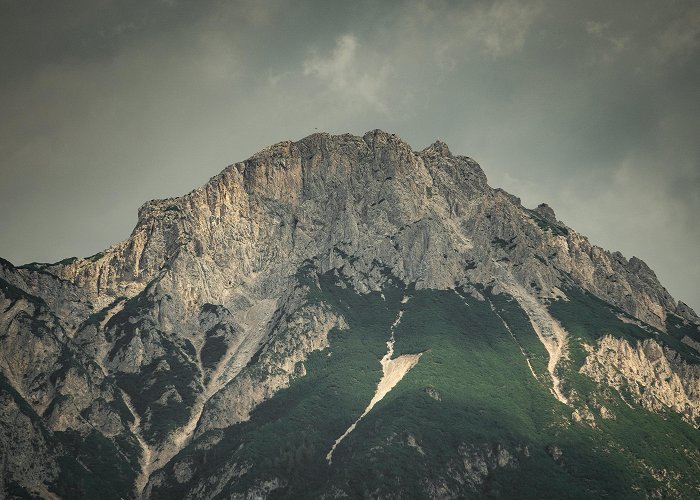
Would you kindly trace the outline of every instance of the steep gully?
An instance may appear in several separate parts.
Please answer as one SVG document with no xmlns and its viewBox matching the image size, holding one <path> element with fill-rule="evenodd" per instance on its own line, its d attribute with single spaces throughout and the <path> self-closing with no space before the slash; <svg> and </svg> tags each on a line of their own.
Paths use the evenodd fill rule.
<svg viewBox="0 0 700 500">
<path fill-rule="evenodd" d="M 557 400 L 568 405 L 569 401 L 561 390 L 561 381 L 557 373 L 557 368 L 560 362 L 568 356 L 566 347 L 568 334 L 557 320 L 553 318 L 545 306 L 535 297 L 529 294 L 519 285 L 514 282 L 505 284 L 506 291 L 512 295 L 526 314 L 536 334 L 549 354 L 548 369 L 552 382 L 551 392 Z"/>
<path fill-rule="evenodd" d="M 383 375 L 379 382 L 376 390 L 374 396 L 364 411 L 357 419 L 334 443 L 331 449 L 326 456 L 327 463 L 332 465 L 332 460 L 333 454 L 337 447 L 356 427 L 361 420 L 372 410 L 374 406 L 386 396 L 418 362 L 422 353 L 402 355 L 392 359 L 394 351 L 395 335 L 395 330 L 401 321 L 404 311 L 400 310 L 396 319 L 392 325 L 390 331 L 390 337 L 386 344 L 387 346 L 387 352 L 380 361 L 382 367 Z M 403 297 L 402 304 L 408 303 L 409 297 Z"/>
<path fill-rule="evenodd" d="M 134 417 L 131 430 L 142 448 L 141 469 L 135 483 L 136 496 L 141 498 L 152 474 L 163 467 L 189 443 L 193 436 L 198 425 L 207 402 L 237 375 L 259 346 L 259 342 L 265 335 L 265 324 L 276 308 L 276 300 L 258 300 L 241 318 L 240 325 L 246 334 L 242 343 L 232 343 L 225 354 L 210 375 L 209 380 L 194 405 L 187 422 L 170 435 L 167 442 L 161 447 L 157 449 L 151 448 L 143 437 L 140 428 L 140 417 L 134 409 L 128 396 L 122 391 L 124 400 Z M 195 362 L 203 376 L 204 369 L 198 356 Z"/>
<path fill-rule="evenodd" d="M 140 419 L 125 393 L 124 399 L 135 419 L 131 429 L 142 449 L 141 472 L 136 481 L 137 496 L 141 496 L 151 475 L 170 461 L 189 441 L 193 435 L 202 414 L 206 402 L 232 379 L 240 369 L 240 356 L 244 357 L 254 346 L 232 345 L 215 369 L 197 402 L 187 423 L 170 436 L 168 444 L 159 450 L 152 450 L 142 436 L 140 430 Z M 505 288 L 513 295 L 526 313 L 538 337 L 549 353 L 548 370 L 552 380 L 552 393 L 561 403 L 569 404 L 560 389 L 560 381 L 556 374 L 556 367 L 565 354 L 566 333 L 548 313 L 543 305 L 512 282 Z M 383 373 L 372 399 L 364 411 L 335 442 L 326 456 L 327 463 L 331 464 L 334 452 L 338 446 L 356 427 L 359 423 L 404 377 L 418 362 L 422 353 L 404 355 L 393 358 L 396 328 L 400 323 L 404 313 L 401 309 L 391 327 L 386 353 L 380 361 Z M 264 333 L 261 328 L 271 304 L 261 304 L 263 311 L 256 311 L 252 314 L 255 318 L 246 318 L 245 330 L 258 330 L 252 338 L 257 339 Z M 534 378 L 539 380 L 526 353 L 505 321 L 495 310 L 494 305 L 490 304 L 521 351 Z M 403 297 L 402 304 L 409 302 L 409 297 Z"/>
</svg>

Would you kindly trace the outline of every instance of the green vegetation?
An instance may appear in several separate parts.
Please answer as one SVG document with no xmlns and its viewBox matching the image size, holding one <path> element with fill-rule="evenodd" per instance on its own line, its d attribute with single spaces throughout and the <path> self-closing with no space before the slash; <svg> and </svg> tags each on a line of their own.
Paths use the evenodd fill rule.
<svg viewBox="0 0 700 500">
<path fill-rule="evenodd" d="M 495 311 L 507 324 L 519 344 L 523 349 L 528 357 L 537 375 L 546 378 L 548 373 L 547 368 L 549 357 L 548 353 L 533 329 L 529 319 L 526 314 L 520 307 L 514 298 L 506 294 L 493 294 L 490 289 L 483 291 L 494 306 Z"/>
<path fill-rule="evenodd" d="M 32 262 L 27 264 L 17 266 L 18 269 L 26 269 L 31 270 L 36 272 L 40 272 L 45 271 L 45 268 L 54 266 L 63 265 L 68 265 L 73 263 L 78 260 L 78 257 L 68 257 L 57 262 L 51 263 Z"/>
<path fill-rule="evenodd" d="M 17 300 L 23 299 L 28 301 L 38 308 L 43 308 L 47 307 L 45 301 L 41 298 L 27 293 L 1 278 L 0 279 L 0 292 L 13 302 Z"/>
<path fill-rule="evenodd" d="M 694 430 L 675 416 L 663 416 L 627 407 L 613 394 L 610 406 L 618 416 L 617 420 L 597 419 L 598 428 L 572 423 L 571 408 L 561 404 L 550 394 L 551 381 L 546 370 L 548 356 L 519 305 L 511 297 L 484 292 L 488 300 L 480 301 L 453 291 L 415 290 L 394 280 L 379 294 L 357 295 L 350 287 L 340 288 L 332 275 L 316 275 L 310 263 L 297 275 L 312 301 L 323 301 L 344 315 L 351 329 L 329 334 L 330 349 L 313 353 L 305 364 L 307 374 L 258 407 L 247 422 L 204 436 L 181 452 L 177 460 L 187 460 L 195 470 L 193 481 L 217 475 L 227 463 L 250 469 L 222 490 L 222 498 L 241 492 L 277 477 L 283 487 L 272 496 L 309 497 L 340 489 L 351 496 L 431 497 L 429 483 L 444 485 L 460 496 L 482 495 L 526 498 L 637 497 L 671 490 L 651 476 L 648 467 L 677 471 L 684 478 L 698 477 L 698 461 L 681 454 L 682 447 L 697 451 L 700 441 Z M 552 309 L 578 339 L 594 339 L 616 326 L 618 334 L 640 339 L 650 334 L 618 320 L 607 305 L 582 293 L 568 291 L 571 302 L 552 304 Z M 330 467 L 324 459 L 334 442 L 362 412 L 371 399 L 381 374 L 380 359 L 384 355 L 391 325 L 400 309 L 406 310 L 395 332 L 395 354 L 423 353 L 419 362 L 337 447 Z M 570 389 L 576 389 L 584 399 L 593 396 L 594 383 L 579 373 L 571 373 L 584 359 L 575 351 L 571 365 L 565 368 Z M 174 481 L 171 463 L 164 471 L 171 477 L 155 494 L 159 497 L 179 497 L 193 484 Z M 489 471 L 481 483 L 470 485 L 465 460 L 480 460 Z M 692 495 L 689 478 L 683 487 L 678 480 L 672 484 L 681 494 Z M 223 439 L 211 447 L 203 444 L 213 435 L 223 431 Z M 506 449 L 509 459 L 499 467 L 493 456 Z M 539 380 L 532 377 L 521 348 L 530 360 Z M 399 302 L 404 293 L 412 296 L 407 304 Z M 562 451 L 561 459 L 551 451 L 555 448 Z"/>
<path fill-rule="evenodd" d="M 181 336 L 168 334 L 158 329 L 156 324 L 149 314 L 154 304 L 150 292 L 150 284 L 143 292 L 125 302 L 121 310 L 112 316 L 105 326 L 106 337 L 114 343 L 108 355 L 110 361 L 123 354 L 137 334 L 145 345 L 160 345 L 164 354 L 154 359 L 136 373 L 118 372 L 115 377 L 118 386 L 129 395 L 139 415 L 150 414 L 151 425 L 145 435 L 146 440 L 153 442 L 166 436 L 169 432 L 185 423 L 189 417 L 198 392 L 199 370 L 183 353 L 191 358 L 195 357 L 195 350 L 190 341 Z M 183 400 L 173 397 L 162 403 L 156 402 L 167 392 L 173 388 Z"/>
<path fill-rule="evenodd" d="M 692 326 L 686 329 L 682 328 L 682 321 L 671 315 L 667 318 L 669 322 L 668 335 L 647 325 L 646 330 L 635 324 L 622 322 L 617 316 L 619 314 L 627 316 L 622 310 L 610 304 L 579 288 L 568 288 L 564 290 L 569 300 L 554 301 L 550 306 L 550 312 L 562 323 L 573 338 L 592 345 L 595 341 L 606 335 L 624 339 L 634 345 L 638 342 L 648 338 L 652 338 L 670 347 L 676 351 L 687 361 L 693 363 L 700 363 L 700 358 L 693 349 L 680 341 L 685 334 L 698 336 L 696 329 L 694 334 Z M 577 355 L 573 360 L 575 366 L 580 366 L 583 362 L 584 351 L 577 349 Z M 675 327 L 680 324 L 680 328 Z"/>
<path fill-rule="evenodd" d="M 101 259 L 105 254 L 104 252 L 99 252 L 91 256 L 85 258 L 85 260 L 88 260 L 92 262 L 95 262 Z"/>
<path fill-rule="evenodd" d="M 204 315 L 213 315 L 220 321 L 208 329 L 205 333 L 204 343 L 201 349 L 200 356 L 204 368 L 213 369 L 227 351 L 228 345 L 227 339 L 233 338 L 236 333 L 234 327 L 222 319 L 230 316 L 230 311 L 223 306 L 206 303 L 201 306 L 200 318 Z M 193 352 L 192 357 L 197 355 Z"/>
<path fill-rule="evenodd" d="M 470 488 L 460 485 L 461 477 L 447 474 L 450 467 L 459 469 L 463 460 L 459 452 L 461 445 L 471 445 L 485 453 L 500 446 L 509 450 L 519 461 L 527 458 L 515 450 L 528 446 L 533 460 L 553 462 L 537 443 L 540 430 L 551 424 L 552 412 L 556 412 L 557 404 L 549 396 L 546 388 L 534 380 L 517 345 L 487 303 L 446 291 L 413 291 L 401 323 L 396 330 L 395 355 L 423 352 L 420 362 L 375 408 L 339 448 L 332 473 L 340 475 L 332 481 L 351 485 L 350 494 L 364 494 L 363 489 L 379 489 L 380 495 L 389 495 L 392 490 L 420 492 L 426 475 L 467 496 Z M 516 494 L 515 486 L 495 480 L 484 493 Z M 421 447 L 423 454 L 407 446 L 408 436 L 412 436 Z M 440 395 L 439 401 L 430 397 L 425 388 L 430 388 Z M 566 473 L 560 472 L 558 476 L 566 479 Z M 531 484 L 534 489 L 543 485 Z"/>
<path fill-rule="evenodd" d="M 4 492 L 0 492 L 0 493 L 4 493 L 3 498 L 7 498 L 12 500 L 19 499 L 26 499 L 30 500 L 39 499 L 41 497 L 33 495 L 23 487 L 19 484 L 13 481 L 9 481 L 5 483 L 5 487 Z"/>
<path fill-rule="evenodd" d="M 509 240 L 505 240 L 501 238 L 497 237 L 492 240 L 492 244 L 496 245 L 503 249 L 511 250 L 517 246 L 517 244 L 513 243 L 515 239 L 515 237 L 510 238 Z"/>
<path fill-rule="evenodd" d="M 674 496 L 685 498 L 695 497 L 700 486 L 697 479 L 700 474 L 700 434 L 673 412 L 658 414 L 647 411 L 635 404 L 631 409 L 628 404 L 635 403 L 631 397 L 622 398 L 617 392 L 597 386 L 592 380 L 578 372 L 585 361 L 586 353 L 581 344 L 593 345 L 605 334 L 626 340 L 633 345 L 650 337 L 673 348 L 688 362 L 698 363 L 698 356 L 679 340 L 688 331 L 673 332 L 673 328 L 669 327 L 669 335 L 647 326 L 648 331 L 636 325 L 621 321 L 616 314 L 625 314 L 617 308 L 580 289 L 570 288 L 565 291 L 569 301 L 559 300 L 550 304 L 550 310 L 569 333 L 569 350 L 572 358 L 565 367 L 565 392 L 575 391 L 582 402 L 589 404 L 596 401 L 614 409 L 616 420 L 596 419 L 599 432 L 609 440 L 606 448 L 621 450 L 629 457 L 629 465 L 624 476 L 629 476 L 636 471 L 637 476 L 634 484 L 642 491 L 669 491 L 661 485 L 667 483 L 676 490 Z M 658 471 L 666 471 L 667 479 L 660 484 L 648 475 L 651 469 Z M 669 326 L 677 324 L 675 317 L 669 315 Z"/>
<path fill-rule="evenodd" d="M 4 376 L 0 373 L 0 391 L 10 396 L 16 403 L 21 413 L 28 417 L 37 433 L 47 446 L 47 462 L 56 457 L 60 469 L 60 473 L 54 484 L 48 485 L 48 489 L 57 493 L 64 498 L 117 499 L 131 496 L 132 485 L 135 478 L 135 469 L 138 465 L 138 455 L 134 443 L 122 440 L 117 448 L 113 442 L 95 431 L 86 436 L 73 431 L 63 432 L 52 432 L 45 427 L 42 420 L 14 389 Z M 0 489 L 0 498 L 36 498 L 17 482 L 9 481 L 5 486 L 4 494 Z M 49 408 L 45 414 L 51 413 Z"/>
<path fill-rule="evenodd" d="M 79 331 L 90 325 L 97 325 L 101 322 L 106 318 L 108 312 L 113 309 L 126 299 L 125 297 L 119 297 L 107 306 L 102 309 L 91 314 L 79 327 Z"/>
<path fill-rule="evenodd" d="M 533 210 L 525 209 L 525 210 L 530 216 L 533 221 L 543 230 L 552 232 L 555 236 L 568 236 L 568 230 L 563 226 L 558 225 L 551 222 L 541 216 L 540 214 Z"/>
<path fill-rule="evenodd" d="M 14 388 L 10 382 L 7 379 L 4 374 L 0 373 L 0 391 L 8 394 L 15 402 L 22 413 L 27 416 L 38 429 L 42 432 L 42 436 L 47 440 L 51 435 L 46 431 L 41 422 L 41 418 L 27 402 L 22 397 Z"/>
<path fill-rule="evenodd" d="M 50 265 L 68 265 L 73 263 L 79 259 L 76 257 L 68 257 Z"/>
<path fill-rule="evenodd" d="M 49 266 L 51 264 L 47 263 L 33 262 L 29 263 L 17 266 L 17 269 L 25 269 L 33 271 L 38 272 L 42 271 L 45 267 Z"/>
<path fill-rule="evenodd" d="M 126 301 L 120 310 L 112 316 L 105 326 L 105 331 L 111 330 L 113 327 L 117 327 L 122 333 L 133 334 L 134 328 L 128 327 L 130 318 L 137 317 L 141 315 L 147 315 L 149 310 L 153 307 L 154 304 L 149 294 L 150 283 L 142 292 Z"/>
<path fill-rule="evenodd" d="M 178 354 L 179 349 L 162 337 L 159 340 L 168 354 L 155 359 L 149 365 L 143 366 L 138 373 L 119 373 L 116 377 L 117 383 L 131 398 L 135 408 L 140 415 L 150 414 L 149 420 L 151 425 L 144 435 L 148 442 L 156 442 L 164 438 L 173 430 L 185 424 L 189 417 L 196 398 L 196 392 L 191 383 L 199 378 L 198 369 Z M 170 398 L 162 404 L 157 402 L 165 392 L 172 388 L 182 397 L 182 401 Z"/>
<path fill-rule="evenodd" d="M 55 433 L 64 446 L 66 455 L 58 457 L 60 473 L 55 485 L 52 489 L 63 498 L 79 498 L 104 500 L 111 499 L 119 499 L 131 496 L 134 481 L 136 476 L 136 472 L 131 465 L 125 462 L 112 441 L 95 431 L 85 436 L 73 431 Z"/>
<path fill-rule="evenodd" d="M 370 399 L 381 376 L 380 358 L 385 354 L 389 329 L 397 314 L 400 305 L 401 291 L 397 286 L 384 290 L 385 302 L 378 293 L 361 296 L 348 289 L 337 287 L 333 278 L 327 275 L 319 277 L 320 287 L 316 285 L 316 276 L 308 265 L 297 274 L 301 286 L 308 289 L 308 297 L 311 302 L 324 300 L 344 315 L 352 331 L 331 331 L 330 336 L 331 346 L 329 350 L 313 353 L 305 363 L 308 375 L 295 380 L 291 387 L 261 405 L 255 410 L 251 421 L 227 429 L 223 440 L 214 449 L 203 451 L 191 445 L 181 455 L 190 455 L 201 467 L 200 474 L 213 473 L 224 463 L 232 459 L 232 452 L 237 450 L 235 460 L 255 463 L 255 473 L 244 475 L 224 496 L 254 485 L 260 478 L 283 472 L 286 477 L 296 477 L 295 494 L 304 496 L 311 486 L 318 486 L 318 479 L 326 476 L 328 468 L 324 458 L 332 443 L 360 415 Z M 174 489 L 158 492 L 162 497 L 179 497 L 183 492 L 174 481 L 168 485 Z"/>
<path fill-rule="evenodd" d="M 697 326 L 692 324 L 685 320 L 673 314 L 668 314 L 666 324 L 668 335 L 672 337 L 676 340 L 680 341 L 686 336 L 695 342 L 700 342 L 700 331 Z"/>
<path fill-rule="evenodd" d="M 328 349 L 312 353 L 304 363 L 306 373 L 253 410 L 250 420 L 224 430 L 208 432 L 189 445 L 163 471 L 167 478 L 152 492 L 156 498 L 181 498 L 201 479 L 218 477 L 235 464 L 241 475 L 229 476 L 217 494 L 226 499 L 277 478 L 281 487 L 270 496 L 308 498 L 339 490 L 352 497 L 435 497 L 438 486 L 460 497 L 557 498 L 636 498 L 648 496 L 696 497 L 700 467 L 700 434 L 673 413 L 655 414 L 638 407 L 630 408 L 616 391 L 601 387 L 579 372 L 587 354 L 583 344 L 593 345 L 606 334 L 635 343 L 651 337 L 671 347 L 689 362 L 699 363 L 698 355 L 681 341 L 686 336 L 699 341 L 698 329 L 671 314 L 668 319 L 668 334 L 619 320 L 622 311 L 579 289 L 565 289 L 568 299 L 549 303 L 550 312 L 569 332 L 569 357 L 559 368 L 565 394 L 575 394 L 576 408 L 586 405 L 596 416 L 596 428 L 572 420 L 573 407 L 561 404 L 550 394 L 549 356 L 514 297 L 481 288 L 485 300 L 477 300 L 463 290 L 417 290 L 390 276 L 382 291 L 359 295 L 345 279 L 332 274 L 318 274 L 310 261 L 295 276 L 309 303 L 324 303 L 344 317 L 350 329 L 330 331 Z M 138 334 L 144 343 L 159 343 L 164 353 L 135 374 L 119 373 L 115 382 L 130 395 L 139 415 L 148 415 L 147 442 L 156 442 L 190 418 L 200 374 L 183 353 L 195 354 L 191 343 L 159 330 L 149 314 L 154 305 L 148 290 L 129 300 L 106 324 L 115 359 Z M 117 498 L 130 496 L 139 454 L 131 436 L 110 440 L 98 433 L 46 433 L 59 451 L 61 472 L 53 490 L 65 498 Z M 380 360 L 385 355 L 392 324 L 403 309 L 403 316 L 395 331 L 395 356 L 422 353 L 418 363 L 336 448 L 331 466 L 325 458 L 335 440 L 364 412 L 382 375 Z M 226 349 L 227 325 L 222 321 L 207 332 L 201 355 L 204 366 L 213 367 Z M 67 349 L 50 381 L 57 383 L 70 366 L 82 367 Z M 194 476 L 181 483 L 174 478 L 174 463 L 188 461 Z M 10 298 L 25 298 L 25 294 L 0 279 L 0 288 Z M 245 367 L 249 375 L 264 377 L 267 373 L 261 362 Z M 156 401 L 173 388 L 184 400 Z M 126 422 L 131 421 L 127 407 L 120 401 L 113 403 Z M 6 490 L 19 498 L 26 494 L 19 485 L 8 484 Z M 617 417 L 613 421 L 600 418 L 601 403 Z M 87 323 L 103 321 L 107 308 L 92 315 Z M 205 305 L 202 312 L 220 314 L 216 306 Z M 0 389 L 10 391 L 9 385 L 0 377 Z M 25 403 L 21 409 L 39 420 Z M 513 240 L 494 242 L 507 248 Z"/>
<path fill-rule="evenodd" d="M 214 369 L 216 365 L 226 352 L 227 348 L 227 341 L 223 336 L 215 335 L 208 335 L 201 350 L 201 359 L 202 363 L 205 368 Z"/>
</svg>

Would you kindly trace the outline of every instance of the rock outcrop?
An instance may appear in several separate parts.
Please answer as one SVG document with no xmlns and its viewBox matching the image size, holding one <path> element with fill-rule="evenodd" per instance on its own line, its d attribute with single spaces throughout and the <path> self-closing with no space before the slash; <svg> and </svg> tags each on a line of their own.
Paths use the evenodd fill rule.
<svg viewBox="0 0 700 500">
<path fill-rule="evenodd" d="M 624 340 L 606 336 L 601 339 L 596 347 L 592 347 L 581 372 L 598 382 L 615 388 L 624 399 L 624 393 L 632 397 L 636 403 L 651 411 L 660 412 L 668 410 L 679 413 L 692 425 L 696 427 L 700 426 L 700 365 L 687 363 L 678 353 L 652 339 L 644 340 L 635 346 Z"/>
<path fill-rule="evenodd" d="M 276 273 L 258 286 L 271 288 L 284 286 L 284 280 L 306 259 L 317 259 L 324 270 L 335 267 L 342 259 L 340 251 L 357 259 L 355 272 L 370 271 L 374 260 L 388 266 L 396 276 L 424 287 L 444 288 L 465 277 L 464 267 L 479 266 L 465 275 L 474 281 L 488 281 L 496 261 L 509 267 L 523 285 L 539 287 L 545 294 L 569 279 L 648 323 L 665 329 L 665 310 L 697 321 L 690 307 L 678 305 L 641 260 L 611 253 L 590 244 L 586 238 L 556 221 L 553 210 L 544 203 L 534 210 L 523 208 L 515 197 L 489 187 L 481 167 L 469 157 L 455 156 L 439 141 L 417 153 L 395 135 L 376 130 L 363 136 L 315 134 L 297 142 L 285 142 L 269 147 L 244 162 L 231 165 L 204 186 L 180 198 L 150 201 L 140 208 L 137 226 L 129 238 L 99 255 L 52 265 L 36 265 L 17 270 L 27 288 L 42 297 L 62 303 L 86 303 L 99 310 L 120 297 L 133 297 L 153 279 L 169 282 L 186 275 L 191 286 L 198 280 L 207 282 L 201 300 L 224 304 L 238 288 L 262 271 L 275 268 Z M 371 280 L 355 280 L 360 288 L 378 286 Z M 72 289 L 70 294 L 56 287 L 59 282 Z M 182 312 L 195 314 L 191 304 Z M 199 297 L 191 296 L 189 302 L 194 305 Z"/>
</svg>

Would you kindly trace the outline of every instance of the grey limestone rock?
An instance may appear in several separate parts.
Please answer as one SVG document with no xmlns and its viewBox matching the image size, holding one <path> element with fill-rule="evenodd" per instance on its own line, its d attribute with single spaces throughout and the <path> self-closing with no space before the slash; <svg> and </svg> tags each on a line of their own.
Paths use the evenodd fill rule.
<svg viewBox="0 0 700 500">
<path fill-rule="evenodd" d="M 333 272 L 361 293 L 381 289 L 388 273 L 419 288 L 462 289 L 482 299 L 478 286 L 527 291 L 537 302 L 565 296 L 567 287 L 580 287 L 663 332 L 669 313 L 698 324 L 696 313 L 682 302 L 676 303 L 644 262 L 606 251 L 557 220 L 553 210 L 545 204 L 528 211 L 514 195 L 490 187 L 480 165 L 469 157 L 454 155 L 441 140 L 418 152 L 395 135 L 375 129 L 362 136 L 318 134 L 272 145 L 244 161 L 231 164 L 204 185 L 181 197 L 149 201 L 138 210 L 138 222 L 129 238 L 91 257 L 17 267 L 0 260 L 0 370 L 14 391 L 48 429 L 86 434 L 95 431 L 111 442 L 134 471 L 134 497 L 149 493 L 148 479 L 162 477 L 159 471 L 196 436 L 244 421 L 254 407 L 304 373 L 304 361 L 310 352 L 325 348 L 329 330 L 343 327 L 344 319 L 323 306 L 305 304 L 300 298 L 299 270 L 309 262 L 322 272 Z M 490 469 L 511 465 L 514 456 L 504 450 L 465 451 L 466 482 L 477 484 Z M 26 487 L 41 494 L 41 481 L 51 482 L 57 473 L 52 463 L 29 470 L 30 455 L 5 465 L 7 477 L 22 477 Z M 23 439 L 38 440 L 26 418 L 21 419 Z M 177 464 L 177 480 L 189 478 L 189 465 Z M 18 411 L 8 402 L 2 413 L 3 424 Z M 40 439 L 27 452 L 36 458 L 43 453 Z M 260 495 L 278 488 L 279 484 L 259 484 Z M 591 373 L 602 380 L 610 375 L 591 365 Z M 695 404 L 691 396 L 671 404 Z M 669 362 L 674 373 L 687 369 Z"/>
</svg>

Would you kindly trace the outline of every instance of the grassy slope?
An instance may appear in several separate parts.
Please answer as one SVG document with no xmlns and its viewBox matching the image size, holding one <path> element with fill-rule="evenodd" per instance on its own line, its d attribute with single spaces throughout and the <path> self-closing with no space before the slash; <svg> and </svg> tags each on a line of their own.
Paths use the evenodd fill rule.
<svg viewBox="0 0 700 500">
<path fill-rule="evenodd" d="M 613 409 L 617 420 L 596 419 L 600 434 L 609 440 L 607 449 L 616 449 L 627 457 L 629 464 L 626 474 L 637 473 L 635 485 L 642 490 L 650 491 L 668 485 L 667 493 L 683 497 L 695 497 L 700 493 L 700 452 L 700 433 L 686 423 L 675 413 L 656 414 L 645 410 L 634 403 L 632 398 L 626 397 L 627 402 L 632 402 L 634 409 L 630 408 L 615 391 L 597 386 L 594 382 L 577 372 L 586 359 L 581 343 L 594 345 L 595 341 L 606 335 L 624 339 L 633 345 L 647 338 L 652 338 L 676 350 L 688 362 L 697 364 L 698 360 L 696 353 L 680 342 L 681 335 L 670 327 L 668 335 L 658 331 L 648 332 L 636 325 L 622 322 L 616 315 L 622 311 L 581 290 L 569 289 L 567 293 L 568 301 L 556 301 L 550 305 L 551 312 L 569 332 L 571 359 L 566 369 L 568 389 L 577 391 L 583 401 L 589 402 L 595 399 Z M 665 478 L 660 483 L 650 478 L 649 473 L 652 469 Z M 671 317 L 669 323 L 675 325 Z"/>
<path fill-rule="evenodd" d="M 594 494 L 624 496 L 630 484 L 624 478 L 625 458 L 602 451 L 603 441 L 590 428 L 571 428 L 567 422 L 570 411 L 551 396 L 547 387 L 533 378 L 517 345 L 487 304 L 467 297 L 468 306 L 453 292 L 417 291 L 397 332 L 397 352 L 425 352 L 420 362 L 349 438 L 345 454 L 339 449 L 336 466 L 346 482 L 358 492 L 362 484 L 368 482 L 381 493 L 389 494 L 397 488 L 415 494 L 423 489 L 423 478 L 445 482 L 462 495 L 474 493 L 445 474 L 446 469 L 460 464 L 458 449 L 463 442 L 484 450 L 503 447 L 516 457 L 518 467 L 495 468 L 481 487 L 480 494 L 500 496 L 539 497 L 546 492 L 547 496 L 563 498 Z M 497 298 L 499 305 L 510 304 L 509 326 L 519 340 L 540 356 L 542 348 L 534 343 L 537 339 L 529 324 L 516 322 L 514 303 L 502 296 Z M 424 456 L 400 443 L 391 444 L 391 436 L 412 434 L 425 452 Z M 563 457 L 558 463 L 546 452 L 555 446 L 563 449 Z M 441 394 L 441 402 L 427 396 L 426 387 L 432 387 Z M 518 451 L 527 447 L 529 456 Z"/>
<path fill-rule="evenodd" d="M 443 485 L 464 496 L 474 495 L 569 498 L 591 497 L 639 497 L 662 486 L 649 475 L 649 468 L 674 470 L 697 476 L 699 466 L 679 452 L 683 447 L 699 448 L 698 433 L 674 416 L 658 416 L 642 410 L 630 410 L 612 394 L 610 404 L 619 417 L 614 421 L 598 419 L 598 429 L 571 423 L 571 409 L 552 398 L 546 377 L 546 353 L 516 302 L 503 295 L 490 297 L 495 307 L 532 360 L 541 381 L 535 381 L 518 346 L 487 303 L 451 291 L 409 290 L 412 300 L 404 306 L 399 301 L 406 291 L 399 283 L 384 290 L 385 301 L 377 293 L 361 296 L 335 285 L 331 276 L 322 276 L 320 289 L 311 288 L 310 299 L 326 301 L 345 315 L 351 330 L 330 333 L 331 348 L 312 354 L 306 364 L 307 374 L 255 410 L 250 421 L 227 429 L 222 440 L 206 452 L 195 443 L 178 457 L 187 458 L 195 470 L 193 481 L 220 472 L 227 463 L 251 468 L 238 479 L 230 482 L 221 494 L 222 498 L 278 477 L 286 485 L 272 496 L 308 497 L 339 489 L 353 496 L 404 494 L 414 497 L 427 496 L 427 483 Z M 406 311 L 396 333 L 396 354 L 424 352 L 420 361 L 337 448 L 331 467 L 323 459 L 334 441 L 357 418 L 371 398 L 381 374 L 379 359 L 384 355 L 390 326 L 402 306 Z M 466 446 L 484 453 L 504 448 L 514 457 L 517 467 L 494 467 L 477 492 L 459 481 L 459 471 L 465 472 L 459 449 Z M 629 326 L 605 314 L 601 303 L 584 299 L 551 307 L 575 336 L 600 336 L 603 332 L 585 321 L 599 316 L 630 335 Z M 572 385 L 584 398 L 596 389 L 591 382 L 572 371 L 581 360 L 575 356 L 567 371 Z M 155 490 L 156 496 L 164 498 L 184 493 L 191 484 L 178 485 L 171 477 L 171 489 Z M 677 493 L 692 494 L 682 479 L 673 483 Z M 555 446 L 564 453 L 556 461 L 550 452 Z M 422 451 L 408 444 L 413 438 Z M 438 401 L 427 392 L 441 395 Z"/>
<path fill-rule="evenodd" d="M 230 485 L 230 492 L 243 491 L 262 478 L 281 476 L 295 478 L 292 490 L 298 495 L 309 494 L 318 479 L 327 475 L 325 456 L 334 440 L 347 428 L 362 411 L 371 397 L 381 375 L 380 359 L 385 351 L 388 331 L 398 312 L 401 296 L 398 288 L 388 289 L 384 292 L 386 300 L 382 300 L 378 293 L 361 296 L 334 285 L 330 277 L 322 277 L 323 290 L 314 287 L 313 280 L 307 280 L 306 285 L 312 286 L 309 296 L 310 302 L 324 300 L 342 312 L 351 327 L 351 331 L 332 331 L 330 335 L 331 348 L 311 355 L 306 363 L 308 375 L 295 381 L 289 389 L 281 391 L 274 397 L 257 408 L 251 421 L 227 429 L 223 440 L 214 448 L 205 452 L 190 446 L 180 455 L 187 456 L 198 466 L 198 476 L 205 476 L 218 471 L 223 464 L 234 461 L 240 464 L 254 464 L 253 470 L 236 483 Z M 156 493 L 164 498 L 181 495 L 186 486 Z"/>
</svg>

